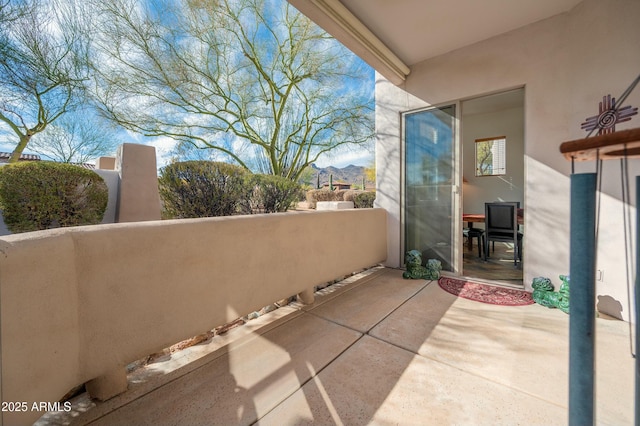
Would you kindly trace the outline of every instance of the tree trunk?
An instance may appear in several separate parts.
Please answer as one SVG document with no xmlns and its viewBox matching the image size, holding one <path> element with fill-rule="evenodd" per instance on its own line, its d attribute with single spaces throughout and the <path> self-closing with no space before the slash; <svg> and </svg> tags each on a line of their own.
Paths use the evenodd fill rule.
<svg viewBox="0 0 640 426">
<path fill-rule="evenodd" d="M 31 138 L 31 135 L 21 135 L 20 140 L 18 144 L 12 153 L 10 157 L 8 162 L 10 163 L 14 163 L 19 161 L 21 155 L 29 142 Z"/>
</svg>

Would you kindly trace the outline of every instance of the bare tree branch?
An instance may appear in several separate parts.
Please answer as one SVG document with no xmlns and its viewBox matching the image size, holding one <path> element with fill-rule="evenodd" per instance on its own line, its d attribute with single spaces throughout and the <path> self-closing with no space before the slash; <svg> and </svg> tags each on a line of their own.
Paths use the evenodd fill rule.
<svg viewBox="0 0 640 426">
<path fill-rule="evenodd" d="M 85 108 L 66 114 L 54 123 L 32 138 L 30 145 L 31 150 L 53 161 L 69 163 L 86 163 L 101 156 L 114 155 L 117 147 L 121 142 L 115 129 L 111 128 L 98 117 L 91 117 L 92 113 L 90 106 Z"/>
<path fill-rule="evenodd" d="M 9 162 L 17 161 L 33 136 L 41 132 L 49 125 L 74 107 L 77 101 L 81 99 L 84 82 L 87 78 L 83 46 L 84 35 L 74 31 L 68 20 L 67 6 L 56 1 L 27 0 L 18 2 L 1 3 L 0 16 L 2 23 L 0 28 L 0 120 L 6 124 L 17 141 Z"/>
<path fill-rule="evenodd" d="M 97 21 L 94 27 L 102 30 L 95 36 L 93 68 L 97 77 L 95 94 L 104 115 L 127 129 L 149 136 L 167 136 L 199 148 L 211 148 L 248 169 L 297 179 L 306 167 L 326 153 L 343 146 L 370 144 L 373 131 L 373 108 L 372 89 L 361 90 L 361 83 L 367 71 L 361 61 L 285 2 L 269 0 L 168 1 L 158 0 L 92 0 Z"/>
</svg>

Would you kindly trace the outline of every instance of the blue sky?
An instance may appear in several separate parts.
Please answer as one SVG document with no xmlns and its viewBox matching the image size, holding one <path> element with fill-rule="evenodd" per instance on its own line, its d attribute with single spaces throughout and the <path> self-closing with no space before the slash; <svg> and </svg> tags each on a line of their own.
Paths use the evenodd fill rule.
<svg viewBox="0 0 640 426">
<path fill-rule="evenodd" d="M 374 156 L 373 151 L 373 140 L 368 147 L 359 148 L 357 147 L 346 148 L 329 153 L 320 158 L 315 164 L 319 167 L 326 167 L 331 165 L 337 167 L 344 167 L 350 164 L 365 166 L 372 165 Z M 127 142 L 137 143 L 154 146 L 156 150 L 159 168 L 163 166 L 171 159 L 173 150 L 176 144 L 172 139 L 165 137 L 147 137 L 122 130 L 117 135 L 118 139 Z M 13 150 L 17 141 L 17 136 L 11 132 L 2 132 L 2 127 L 0 123 L 0 150 L 10 152 Z M 374 84 L 374 71 L 363 63 L 366 75 L 365 81 L 360 83 L 366 87 L 370 87 L 373 94 Z M 23 153 L 32 154 L 36 153 L 27 147 Z M 356 62 L 361 60 L 354 55 Z M 336 94 L 337 101 L 339 101 L 339 94 Z M 353 89 L 358 90 L 355 86 Z"/>
</svg>

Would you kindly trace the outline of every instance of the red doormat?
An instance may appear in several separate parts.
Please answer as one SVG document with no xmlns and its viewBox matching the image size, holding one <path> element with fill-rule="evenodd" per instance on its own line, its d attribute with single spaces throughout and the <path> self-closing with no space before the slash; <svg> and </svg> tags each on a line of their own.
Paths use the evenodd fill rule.
<svg viewBox="0 0 640 426">
<path fill-rule="evenodd" d="M 447 277 L 441 277 L 438 281 L 439 286 L 444 290 L 454 295 L 467 299 L 495 305 L 512 306 L 519 306 L 533 304 L 534 302 L 530 293 L 525 291 L 512 289 L 477 283 L 464 280 Z"/>
</svg>

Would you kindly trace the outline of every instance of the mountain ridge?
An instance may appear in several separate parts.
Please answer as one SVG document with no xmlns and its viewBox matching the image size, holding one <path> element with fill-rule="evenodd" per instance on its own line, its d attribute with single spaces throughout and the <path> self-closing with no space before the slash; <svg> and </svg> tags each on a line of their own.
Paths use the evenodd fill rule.
<svg viewBox="0 0 640 426">
<path fill-rule="evenodd" d="M 330 177 L 333 174 L 333 182 L 336 183 L 341 182 L 350 184 L 353 186 L 361 186 L 363 178 L 367 179 L 365 171 L 366 167 L 362 166 L 358 166 L 351 164 L 343 168 L 339 168 L 332 166 L 328 166 L 323 168 L 317 167 L 315 163 L 310 166 L 313 170 L 313 185 L 316 185 L 319 179 L 320 186 L 329 183 Z M 367 188 L 374 186 L 374 182 L 367 180 L 366 183 Z"/>
</svg>

